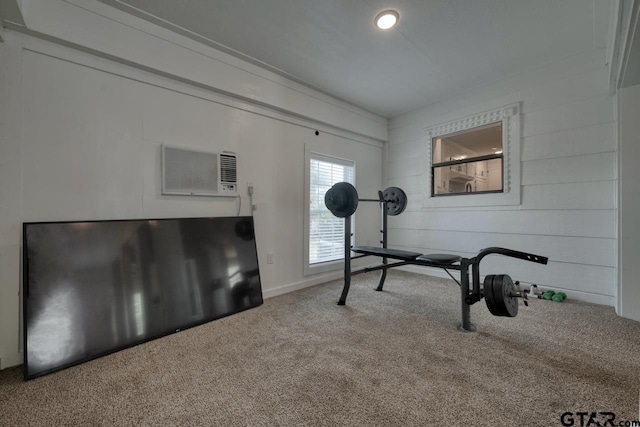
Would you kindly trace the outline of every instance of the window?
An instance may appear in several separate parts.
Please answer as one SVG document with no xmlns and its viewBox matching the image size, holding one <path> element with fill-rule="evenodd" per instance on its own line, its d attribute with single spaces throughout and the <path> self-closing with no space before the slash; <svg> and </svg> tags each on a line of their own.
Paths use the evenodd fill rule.
<svg viewBox="0 0 640 427">
<path fill-rule="evenodd" d="M 502 122 L 498 122 L 436 137 L 432 141 L 431 196 L 447 196 L 474 193 L 503 192 L 503 159 L 502 136 Z"/>
<path fill-rule="evenodd" d="M 516 103 L 425 129 L 428 146 L 428 157 L 427 168 L 424 172 L 428 182 L 423 191 L 423 205 L 424 209 L 481 206 L 519 205 L 521 189 L 520 182 L 520 104 Z"/>
<path fill-rule="evenodd" d="M 309 207 L 308 214 L 308 238 L 307 250 L 308 260 L 306 264 L 310 267 L 316 266 L 333 261 L 344 259 L 344 218 L 335 217 L 326 207 L 324 203 L 324 197 L 327 190 L 336 183 L 344 181 L 355 184 L 355 165 L 353 161 L 333 157 L 311 152 L 309 153 L 308 174 Z"/>
</svg>

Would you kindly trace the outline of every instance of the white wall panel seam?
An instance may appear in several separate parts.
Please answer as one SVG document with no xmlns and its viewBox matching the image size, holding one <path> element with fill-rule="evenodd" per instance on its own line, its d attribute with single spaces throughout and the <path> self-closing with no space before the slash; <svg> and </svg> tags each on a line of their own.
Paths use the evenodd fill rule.
<svg viewBox="0 0 640 427">
<path fill-rule="evenodd" d="M 329 124 L 313 123 L 301 123 L 300 121 L 309 120 L 304 118 L 287 117 L 288 112 L 281 112 L 285 117 L 280 117 L 271 113 L 267 107 L 264 112 L 255 110 L 263 107 L 257 104 L 247 107 L 243 107 L 244 102 L 239 100 L 233 100 L 237 102 L 225 101 L 221 99 L 212 99 L 205 96 L 201 96 L 147 80 L 137 78 L 66 58 L 37 50 L 32 48 L 23 48 L 23 51 L 45 56 L 100 72 L 119 77 L 138 83 L 162 89 L 194 98 L 268 118 L 301 127 L 313 130 L 318 129 L 336 136 L 357 142 L 381 148 L 383 143 L 372 139 L 368 141 L 370 137 L 362 136 L 361 140 L 349 135 L 358 135 L 346 130 L 340 129 Z M 195 89 L 207 92 L 212 96 L 225 96 L 215 91 L 196 85 L 192 85 Z M 325 126 L 336 130 L 332 133 L 326 129 L 321 129 Z M 119 65 L 127 67 L 127 65 L 118 63 Z M 190 84 L 187 81 L 181 83 Z M 143 69 L 138 71 L 146 72 Z M 321 125 L 320 129 L 317 125 Z"/>
<path fill-rule="evenodd" d="M 419 232 L 424 231 L 453 233 L 472 234 L 486 234 L 497 235 L 520 236 L 529 236 L 550 237 L 567 238 L 590 239 L 613 240 L 617 239 L 614 237 L 607 237 L 583 235 L 562 235 L 556 234 L 534 233 L 525 233 L 490 231 L 466 230 L 458 230 L 442 228 L 417 228 L 409 227 L 405 228 L 397 227 L 388 227 L 388 231 L 391 232 L 394 230 L 413 231 Z"/>
</svg>

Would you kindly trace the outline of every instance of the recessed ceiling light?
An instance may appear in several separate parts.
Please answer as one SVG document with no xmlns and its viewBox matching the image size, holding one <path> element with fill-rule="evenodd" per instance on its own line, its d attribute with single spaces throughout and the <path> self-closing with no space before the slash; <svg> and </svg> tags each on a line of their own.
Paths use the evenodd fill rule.
<svg viewBox="0 0 640 427">
<path fill-rule="evenodd" d="M 384 30 L 392 28 L 399 20 L 399 13 L 394 10 L 385 10 L 377 15 L 374 20 L 375 25 L 379 28 Z"/>
</svg>

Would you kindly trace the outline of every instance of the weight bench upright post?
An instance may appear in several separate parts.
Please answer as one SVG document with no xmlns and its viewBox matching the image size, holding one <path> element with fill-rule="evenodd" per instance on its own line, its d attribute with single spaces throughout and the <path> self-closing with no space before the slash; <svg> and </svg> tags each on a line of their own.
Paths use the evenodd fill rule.
<svg viewBox="0 0 640 427">
<path fill-rule="evenodd" d="M 471 323 L 470 318 L 470 306 L 467 302 L 467 298 L 469 295 L 469 267 L 473 266 L 473 273 L 474 289 L 476 284 L 476 274 L 479 274 L 477 263 L 475 263 L 471 260 L 464 258 L 460 259 L 460 272 L 461 308 L 462 312 L 461 314 L 462 320 L 458 330 L 465 332 L 474 332 L 477 330 L 476 326 Z"/>
<path fill-rule="evenodd" d="M 378 191 L 379 196 L 381 208 L 381 220 L 382 224 L 381 235 L 381 242 L 382 248 L 387 249 L 387 223 L 388 217 L 387 208 L 382 191 Z M 382 269 L 381 274 L 378 286 L 374 289 L 377 291 L 382 291 L 386 277 L 387 269 Z M 382 257 L 382 264 L 385 265 L 388 263 L 387 257 Z"/>
<path fill-rule="evenodd" d="M 344 269 L 344 285 L 342 293 L 339 300 L 337 304 L 340 305 L 345 305 L 348 292 L 349 292 L 351 275 L 351 215 L 345 217 L 345 236 Z"/>
</svg>

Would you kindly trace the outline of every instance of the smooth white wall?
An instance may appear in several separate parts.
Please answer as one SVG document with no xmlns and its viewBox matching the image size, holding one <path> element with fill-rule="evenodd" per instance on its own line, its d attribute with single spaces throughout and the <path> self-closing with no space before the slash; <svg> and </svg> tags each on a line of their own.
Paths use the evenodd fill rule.
<svg viewBox="0 0 640 427">
<path fill-rule="evenodd" d="M 387 121 L 351 106 L 350 110 L 368 119 L 358 123 L 354 132 L 347 131 L 339 100 L 327 101 L 325 95 L 317 94 L 315 107 L 287 97 L 287 88 L 283 88 L 281 104 L 271 108 L 263 102 L 252 104 L 243 97 L 235 97 L 114 61 L 8 30 L 0 47 L 0 311 L 0 369 L 21 363 L 19 331 L 20 317 L 21 226 L 23 222 L 212 216 L 235 216 L 238 205 L 234 198 L 167 196 L 160 195 L 160 144 L 167 144 L 211 151 L 230 150 L 238 154 L 238 176 L 242 198 L 241 215 L 250 214 L 246 183 L 251 181 L 254 186 L 256 236 L 263 292 L 268 297 L 340 277 L 341 271 L 305 277 L 303 267 L 303 236 L 305 144 L 316 151 L 353 159 L 357 164 L 356 179 L 362 192 L 375 194 L 382 184 L 382 142 L 364 135 L 379 133 L 378 125 Z M 378 239 L 379 219 L 375 213 L 358 216 L 356 232 L 365 240 Z M 322 120 L 300 116 L 299 110 L 310 116 L 317 110 Z M 275 264 L 266 264 L 266 252 L 274 253 Z M 146 45 L 139 40 L 130 40 L 143 52 Z M 339 119 L 334 127 L 329 122 L 334 110 Z M 327 307 L 334 307 L 337 296 L 335 300 L 327 301 Z"/>
<path fill-rule="evenodd" d="M 620 89 L 618 93 L 619 103 L 618 118 L 619 116 L 620 194 L 619 208 L 620 212 L 620 265 L 619 269 L 620 277 L 620 315 L 640 321 L 640 266 L 638 260 L 638 250 L 640 246 L 640 200 L 638 188 L 640 181 L 640 170 L 637 163 L 640 158 L 640 122 L 637 117 L 640 110 L 640 85 Z"/>
<path fill-rule="evenodd" d="M 616 285 L 616 157 L 614 98 L 608 94 L 608 75 L 604 60 L 604 52 L 598 50 L 570 58 L 560 63 L 549 65 L 480 89 L 466 91 L 452 99 L 391 119 L 386 168 L 387 184 L 404 188 L 410 199 L 409 209 L 401 215 L 390 219 L 389 240 L 394 247 L 426 253 L 456 253 L 469 256 L 488 246 L 500 246 L 547 256 L 551 259 L 547 266 L 496 256 L 483 260 L 481 267 L 481 275 L 506 273 L 519 280 L 566 292 L 569 297 L 611 305 L 615 305 Z M 520 206 L 512 207 L 425 209 L 422 205 L 422 197 L 427 191 L 427 144 L 424 128 L 514 103 L 521 102 L 521 167 L 522 200 Z M 411 271 L 443 274 L 438 270 L 412 268 Z"/>
</svg>

